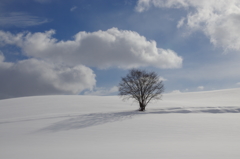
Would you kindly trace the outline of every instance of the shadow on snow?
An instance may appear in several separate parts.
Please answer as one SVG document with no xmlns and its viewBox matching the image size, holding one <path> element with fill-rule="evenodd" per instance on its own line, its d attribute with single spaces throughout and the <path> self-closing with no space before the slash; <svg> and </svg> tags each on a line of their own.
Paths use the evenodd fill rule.
<svg viewBox="0 0 240 159">
<path fill-rule="evenodd" d="M 144 112 L 134 111 L 123 112 L 107 113 L 98 113 L 79 115 L 53 124 L 45 128 L 40 130 L 40 132 L 47 131 L 53 132 L 69 130 L 76 129 L 80 129 L 89 127 L 103 124 L 111 122 L 120 121 L 133 118 L 133 117 L 148 114 L 164 114 L 179 113 L 183 114 L 192 113 L 211 113 L 215 114 L 222 113 L 240 113 L 240 107 L 228 106 L 230 107 L 178 107 L 172 108 L 154 109 L 150 109 Z"/>
<path fill-rule="evenodd" d="M 80 129 L 97 125 L 99 125 L 111 122 L 120 121 L 128 119 L 131 119 L 133 116 L 138 115 L 144 114 L 137 111 L 131 111 L 129 112 L 125 112 L 107 113 L 99 113 L 87 114 L 76 116 L 73 118 L 72 118 L 58 122 L 52 125 L 41 130 L 39 131 L 51 131 L 53 132 L 67 130 L 76 129 Z"/>
</svg>

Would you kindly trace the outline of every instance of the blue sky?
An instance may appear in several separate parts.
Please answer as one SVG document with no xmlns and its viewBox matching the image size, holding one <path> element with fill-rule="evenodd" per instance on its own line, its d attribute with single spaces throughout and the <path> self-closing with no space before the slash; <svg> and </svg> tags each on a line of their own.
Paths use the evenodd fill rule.
<svg viewBox="0 0 240 159">
<path fill-rule="evenodd" d="M 236 0 L 209 0 L 122 0 L 20 0 L 0 0 L 0 99 L 14 97 L 37 95 L 66 94 L 107 95 L 117 94 L 117 86 L 123 76 L 132 68 L 139 68 L 157 72 L 164 81 L 166 93 L 179 92 L 200 91 L 233 88 L 240 87 L 239 59 L 240 43 L 240 3 Z"/>
</svg>

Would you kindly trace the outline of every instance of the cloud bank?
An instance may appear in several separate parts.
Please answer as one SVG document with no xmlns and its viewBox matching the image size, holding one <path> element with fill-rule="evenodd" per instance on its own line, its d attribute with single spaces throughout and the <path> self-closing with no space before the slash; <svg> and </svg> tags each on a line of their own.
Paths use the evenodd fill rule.
<svg viewBox="0 0 240 159">
<path fill-rule="evenodd" d="M 150 66 L 160 68 L 180 68 L 182 64 L 182 58 L 173 51 L 160 48 L 158 48 L 155 41 L 148 41 L 145 37 L 140 35 L 136 32 L 124 30 L 119 30 L 115 27 L 105 31 L 98 31 L 90 33 L 84 32 L 77 33 L 71 40 L 61 41 L 53 37 L 56 31 L 52 30 L 44 32 L 31 33 L 29 32 L 22 32 L 17 34 L 13 34 L 9 32 L 0 31 L 0 45 L 5 47 L 13 45 L 19 48 L 22 54 L 30 59 L 20 61 L 16 63 L 5 63 L 3 54 L 0 55 L 0 85 L 1 89 L 0 94 L 0 98 L 23 96 L 33 95 L 54 94 L 77 94 L 86 89 L 94 89 L 96 82 L 95 75 L 89 67 L 94 67 L 102 69 L 106 69 L 112 67 L 126 69 L 130 68 Z"/>
<path fill-rule="evenodd" d="M 84 66 L 80 65 L 73 67 L 68 67 L 64 66 L 56 65 L 52 63 L 48 63 L 45 61 L 35 59 L 31 59 L 23 60 L 19 62 L 15 63 L 4 62 L 4 56 L 0 53 L 0 85 L 1 89 L 0 94 L 0 98 L 6 98 L 24 96 L 39 95 L 62 94 L 77 94 L 82 91 L 86 89 L 92 89 L 95 84 L 96 84 L 95 75 L 92 70 Z"/>
<path fill-rule="evenodd" d="M 240 1 L 238 0 L 179 0 L 138 0 L 136 8 L 137 12 L 142 12 L 148 10 L 153 6 L 161 8 L 175 8 L 187 10 L 188 14 L 180 20 L 179 19 L 178 27 L 186 27 L 192 31 L 200 30 L 210 39 L 211 43 L 216 46 L 224 48 L 226 50 L 240 50 L 240 34 L 239 30 L 240 26 Z"/>
<path fill-rule="evenodd" d="M 0 26 L 7 27 L 9 26 L 22 27 L 34 26 L 43 24 L 49 22 L 49 20 L 35 16 L 33 16 L 23 12 L 11 12 L 13 13 L 3 14 L 0 17 Z"/>
<path fill-rule="evenodd" d="M 157 45 L 155 41 L 149 41 L 144 37 L 133 31 L 119 30 L 116 28 L 112 28 L 105 31 L 99 31 L 90 33 L 84 32 L 80 32 L 75 35 L 73 40 L 63 41 L 59 41 L 51 36 L 56 32 L 52 30 L 42 33 L 21 33 L 17 35 L 14 35 L 10 33 L 0 32 L 1 40 L 2 43 L 10 44 L 14 44 L 20 47 L 25 55 L 31 57 L 39 58 L 60 63 L 64 63 L 71 66 L 81 64 L 91 67 L 104 68 L 115 67 L 127 69 L 129 68 L 138 67 L 152 66 L 160 68 L 180 68 L 182 64 L 182 58 L 177 55 L 174 51 L 157 48 Z"/>
</svg>

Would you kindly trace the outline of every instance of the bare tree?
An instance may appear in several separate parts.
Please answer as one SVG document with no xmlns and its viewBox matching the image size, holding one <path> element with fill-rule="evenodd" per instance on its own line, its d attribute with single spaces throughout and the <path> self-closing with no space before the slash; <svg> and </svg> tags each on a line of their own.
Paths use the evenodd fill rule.
<svg viewBox="0 0 240 159">
<path fill-rule="evenodd" d="M 164 91 L 164 86 L 158 75 L 154 72 L 146 72 L 145 70 L 133 69 L 129 71 L 130 72 L 126 75 L 127 76 L 122 78 L 121 82 L 119 84 L 119 95 L 123 97 L 124 99 L 128 99 L 132 98 L 136 100 L 139 104 L 140 108 L 139 111 L 145 111 L 145 108 L 148 103 L 152 100 L 162 99 L 161 98 L 162 94 Z"/>
</svg>

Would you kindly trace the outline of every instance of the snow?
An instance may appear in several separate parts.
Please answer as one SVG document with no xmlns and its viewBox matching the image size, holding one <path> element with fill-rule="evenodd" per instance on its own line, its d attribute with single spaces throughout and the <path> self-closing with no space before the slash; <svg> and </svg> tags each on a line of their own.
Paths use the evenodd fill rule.
<svg viewBox="0 0 240 159">
<path fill-rule="evenodd" d="M 123 102 L 119 97 L 113 96 L 40 96 L 19 98 L 0 100 L 0 158 L 7 159 L 91 159 L 99 158 L 102 159 L 112 159 L 133 158 L 144 159 L 148 158 L 155 159 L 201 159 L 205 158 L 218 159 L 239 159 L 240 155 L 239 146 L 240 148 L 240 97 L 240 89 L 231 89 L 215 91 L 189 93 L 165 94 L 162 100 L 149 104 L 145 112 L 137 112 L 138 107 L 137 103 L 131 101 Z"/>
</svg>

